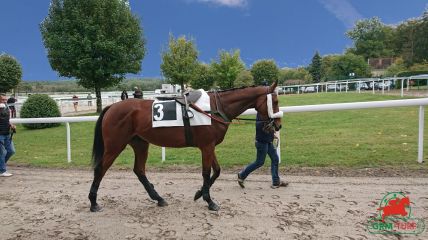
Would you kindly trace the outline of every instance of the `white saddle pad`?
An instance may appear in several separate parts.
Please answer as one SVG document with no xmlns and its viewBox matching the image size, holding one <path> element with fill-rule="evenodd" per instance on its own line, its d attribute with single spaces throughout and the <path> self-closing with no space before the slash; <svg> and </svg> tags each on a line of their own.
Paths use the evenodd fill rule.
<svg viewBox="0 0 428 240">
<path fill-rule="evenodd" d="M 170 100 L 164 101 L 155 100 L 152 105 L 152 128 L 163 127 L 167 127 L 184 126 L 182 110 L 181 105 L 174 100 Z M 191 118 L 192 114 L 194 116 L 190 120 L 190 125 L 192 126 L 211 125 L 211 118 L 202 114 L 191 108 L 189 108 L 189 112 L 188 114 Z M 202 91 L 202 95 L 195 104 L 195 105 L 205 111 L 210 111 L 210 99 L 208 94 L 202 89 L 199 89 Z"/>
</svg>

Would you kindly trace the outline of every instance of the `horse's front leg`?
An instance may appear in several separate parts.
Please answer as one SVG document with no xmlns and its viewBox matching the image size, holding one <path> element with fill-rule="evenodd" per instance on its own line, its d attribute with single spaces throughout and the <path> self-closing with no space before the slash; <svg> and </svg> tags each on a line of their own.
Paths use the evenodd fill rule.
<svg viewBox="0 0 428 240">
<path fill-rule="evenodd" d="M 210 187 L 214 184 L 215 180 L 219 177 L 220 173 L 221 170 L 214 152 L 214 158 L 212 164 L 213 174 L 210 179 Z M 202 197 L 202 187 L 201 190 L 198 190 L 195 195 L 194 200 L 195 201 Z"/>
<path fill-rule="evenodd" d="M 211 200 L 210 193 L 211 181 L 210 177 L 211 173 L 211 167 L 214 160 L 215 159 L 214 146 L 209 146 L 201 148 L 202 156 L 202 167 L 203 185 L 201 191 L 203 199 L 208 203 L 208 207 L 210 211 L 211 210 L 215 211 L 219 210 L 219 206 Z"/>
</svg>

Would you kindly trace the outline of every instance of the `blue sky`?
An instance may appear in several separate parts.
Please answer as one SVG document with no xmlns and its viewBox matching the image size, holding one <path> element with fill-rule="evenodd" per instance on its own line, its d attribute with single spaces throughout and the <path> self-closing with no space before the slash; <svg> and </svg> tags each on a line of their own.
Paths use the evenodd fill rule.
<svg viewBox="0 0 428 240">
<path fill-rule="evenodd" d="M 219 50 L 240 49 L 242 58 L 248 68 L 257 59 L 274 59 L 280 67 L 295 67 L 309 64 L 315 51 L 319 51 L 321 55 L 337 53 L 342 53 L 345 48 L 351 46 L 352 42 L 345 36 L 345 32 L 352 27 L 356 20 L 378 16 L 386 24 L 396 24 L 407 19 L 421 16 L 428 3 L 428 0 L 130 0 L 132 12 L 140 18 L 147 44 L 147 53 L 143 61 L 141 73 L 129 77 L 160 77 L 161 50 L 165 48 L 170 32 L 176 36 L 184 35 L 193 37 L 200 52 L 199 60 L 209 63 L 216 58 Z M 47 15 L 50 0 L 0 0 L 0 51 L 15 56 L 23 67 L 23 80 L 59 80 L 58 74 L 52 70 L 47 59 L 38 25 Z"/>
</svg>

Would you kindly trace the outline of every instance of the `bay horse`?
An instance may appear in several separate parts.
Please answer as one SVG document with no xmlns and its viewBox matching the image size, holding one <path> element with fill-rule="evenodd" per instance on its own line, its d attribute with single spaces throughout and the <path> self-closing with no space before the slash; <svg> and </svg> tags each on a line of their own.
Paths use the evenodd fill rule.
<svg viewBox="0 0 428 240">
<path fill-rule="evenodd" d="M 149 143 L 159 146 L 178 148 L 187 147 L 184 131 L 184 127 L 168 127 L 152 128 L 152 108 L 153 100 L 128 99 L 104 108 L 96 123 L 92 156 L 94 171 L 94 177 L 88 197 L 91 203 L 90 212 L 100 212 L 101 208 L 97 203 L 97 193 L 102 179 L 106 172 L 118 156 L 129 143 L 135 153 L 134 172 L 148 193 L 151 199 L 156 200 L 158 206 L 167 206 L 167 202 L 156 192 L 153 186 L 146 177 L 146 163 L 148 155 Z M 193 137 L 193 146 L 200 149 L 202 156 L 202 167 L 203 185 L 196 193 L 194 199 L 195 201 L 201 197 L 208 203 L 209 210 L 217 211 L 220 207 L 210 198 L 210 188 L 220 174 L 220 167 L 215 154 L 215 147 L 223 141 L 230 122 L 249 108 L 255 108 L 260 115 L 261 119 L 270 123 L 271 128 L 278 131 L 281 127 L 281 120 L 278 116 L 279 110 L 277 97 L 274 91 L 278 82 L 274 82 L 271 86 L 256 86 L 209 92 L 212 117 L 211 125 L 199 126 L 192 126 L 191 130 Z M 214 171 L 211 177 L 211 167 Z"/>
</svg>

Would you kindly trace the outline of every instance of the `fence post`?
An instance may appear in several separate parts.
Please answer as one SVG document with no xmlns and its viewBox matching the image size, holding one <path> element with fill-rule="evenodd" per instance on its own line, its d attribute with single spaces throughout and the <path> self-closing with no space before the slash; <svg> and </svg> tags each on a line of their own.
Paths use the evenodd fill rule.
<svg viewBox="0 0 428 240">
<path fill-rule="evenodd" d="M 165 147 L 163 147 L 161 148 L 162 152 L 162 162 L 166 161 L 165 160 L 165 155 L 166 155 L 165 151 Z"/>
<path fill-rule="evenodd" d="M 70 137 L 71 139 L 70 134 L 70 126 L 69 122 L 66 122 L 66 126 L 67 138 L 67 159 L 68 163 L 71 163 L 71 146 Z"/>
<path fill-rule="evenodd" d="M 424 106 L 421 105 L 419 109 L 419 133 L 418 150 L 418 162 L 421 163 L 423 162 L 423 149 L 424 125 Z"/>
<path fill-rule="evenodd" d="M 280 148 L 281 144 L 280 137 L 280 131 L 278 131 L 278 136 L 277 134 L 278 140 L 278 145 L 276 150 L 277 152 L 277 154 L 279 158 L 279 163 L 281 163 L 281 152 Z"/>
<path fill-rule="evenodd" d="M 382 94 L 384 94 L 385 82 L 383 78 L 382 81 Z"/>
</svg>

